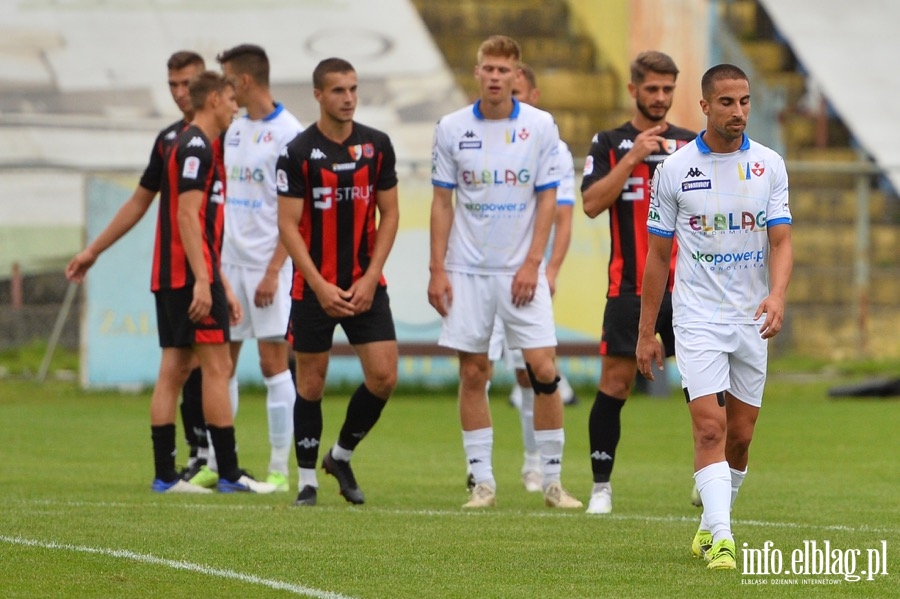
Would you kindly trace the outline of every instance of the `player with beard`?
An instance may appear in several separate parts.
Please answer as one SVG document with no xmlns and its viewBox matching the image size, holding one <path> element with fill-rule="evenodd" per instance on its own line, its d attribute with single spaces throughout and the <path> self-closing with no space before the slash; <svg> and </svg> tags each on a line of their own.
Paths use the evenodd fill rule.
<svg viewBox="0 0 900 599">
<path fill-rule="evenodd" d="M 641 285 L 648 246 L 647 219 L 649 204 L 649 184 L 658 163 L 696 137 L 695 133 L 668 123 L 665 118 L 672 104 L 679 70 L 671 57 L 659 51 L 647 51 L 638 55 L 631 65 L 631 81 L 628 87 L 635 102 L 636 114 L 630 121 L 615 129 L 596 133 L 584 167 L 582 189 L 584 211 L 592 219 L 609 209 L 611 251 L 608 273 L 609 283 L 600 344 L 601 374 L 596 395 L 589 418 L 589 432 L 593 486 L 587 514 L 606 514 L 612 511 L 612 494 L 610 480 L 620 435 L 620 412 L 632 389 L 637 371 L 635 354 L 640 313 Z M 676 249 L 673 244 L 670 274 L 656 327 L 664 342 L 666 356 L 674 355 L 674 342 L 671 323 L 671 295 Z"/>
</svg>

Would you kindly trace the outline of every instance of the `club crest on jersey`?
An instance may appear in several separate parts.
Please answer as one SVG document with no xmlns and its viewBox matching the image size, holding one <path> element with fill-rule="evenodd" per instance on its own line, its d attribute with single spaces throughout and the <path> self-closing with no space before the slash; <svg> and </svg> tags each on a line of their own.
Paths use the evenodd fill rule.
<svg viewBox="0 0 900 599">
<path fill-rule="evenodd" d="M 530 136 L 530 133 L 527 129 L 523 128 L 519 130 L 516 129 L 506 130 L 505 143 L 510 144 L 516 143 L 516 140 L 526 141 Z"/>
<path fill-rule="evenodd" d="M 272 141 L 273 137 L 272 132 L 267 130 L 267 131 L 257 133 L 257 134 L 254 138 L 254 142 L 258 144 L 261 143 L 268 143 Z"/>
<path fill-rule="evenodd" d="M 594 162 L 593 157 L 594 156 L 588 155 L 585 161 L 583 169 L 583 176 L 589 175 L 593 173 L 593 166 Z"/>
<path fill-rule="evenodd" d="M 749 180 L 753 177 L 761 177 L 765 171 L 765 167 L 762 161 L 741 163 L 738 166 L 738 172 L 739 180 L 744 181 Z"/>
<path fill-rule="evenodd" d="M 359 144 L 348 147 L 349 154 L 354 161 L 358 160 L 362 157 L 371 158 L 374 156 L 374 147 L 372 143 L 367 143 L 365 144 Z"/>
<path fill-rule="evenodd" d="M 185 159 L 182 174 L 182 178 L 193 179 L 197 179 L 200 166 L 200 159 L 195 156 L 190 156 Z"/>
</svg>

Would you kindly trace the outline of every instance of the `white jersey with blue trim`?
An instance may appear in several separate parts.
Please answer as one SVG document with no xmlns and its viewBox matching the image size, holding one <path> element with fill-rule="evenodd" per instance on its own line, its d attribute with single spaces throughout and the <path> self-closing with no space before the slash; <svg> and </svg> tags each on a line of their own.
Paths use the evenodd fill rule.
<svg viewBox="0 0 900 599">
<path fill-rule="evenodd" d="M 788 195 L 788 180 L 783 158 L 774 151 L 744 136 L 739 151 L 723 154 L 713 153 L 703 141 L 704 131 L 694 140 L 667 158 L 657 168 L 651 184 L 648 229 L 651 234 L 677 238 L 678 248 L 673 296 L 673 324 L 682 324 L 699 322 L 753 324 L 756 310 L 768 294 L 769 245 L 767 231 L 769 227 L 792 224 Z"/>
<path fill-rule="evenodd" d="M 515 273 L 525 261 L 533 236 L 537 192 L 558 188 L 560 181 L 558 130 L 550 114 L 514 99 L 510 118 L 486 119 L 480 109 L 480 101 L 446 116 L 439 121 L 435 130 L 432 163 L 432 182 L 434 186 L 457 190 L 453 225 L 450 234 L 445 264 L 446 270 L 478 274 Z"/>
<path fill-rule="evenodd" d="M 279 238 L 277 219 L 276 163 L 282 148 L 304 129 L 297 119 L 279 103 L 275 110 L 263 119 L 253 120 L 246 116 L 235 119 L 229 127 L 224 137 L 224 159 L 227 178 L 224 235 L 221 263 L 254 267 L 266 267 L 273 254 Z"/>
</svg>

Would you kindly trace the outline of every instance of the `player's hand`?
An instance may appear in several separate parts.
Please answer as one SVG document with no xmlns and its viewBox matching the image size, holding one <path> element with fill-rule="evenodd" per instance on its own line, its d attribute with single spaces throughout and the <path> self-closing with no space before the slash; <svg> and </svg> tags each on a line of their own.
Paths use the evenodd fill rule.
<svg viewBox="0 0 900 599">
<path fill-rule="evenodd" d="M 633 155 L 638 162 L 642 162 L 646 157 L 652 154 L 666 151 L 666 140 L 660 134 L 664 129 L 662 125 L 657 125 L 639 133 L 633 141 L 633 146 L 629 153 Z"/>
<path fill-rule="evenodd" d="M 647 335 L 639 335 L 636 349 L 637 367 L 639 372 L 646 378 L 651 381 L 655 380 L 652 367 L 654 363 L 661 372 L 664 368 L 664 353 L 662 343 L 655 335 L 651 336 Z"/>
<path fill-rule="evenodd" d="M 242 319 L 243 316 L 241 303 L 233 292 L 230 286 L 226 286 L 226 298 L 229 310 L 229 324 L 233 326 L 238 324 Z"/>
<path fill-rule="evenodd" d="M 320 304 L 327 315 L 333 318 L 342 318 L 354 315 L 354 308 L 350 301 L 352 297 L 352 293 L 342 289 L 330 283 L 325 283 L 322 287 L 313 290 Z"/>
<path fill-rule="evenodd" d="M 88 249 L 85 249 L 72 258 L 65 270 L 65 274 L 68 279 L 73 282 L 79 283 L 83 282 L 85 276 L 90 267 L 95 263 L 97 256 Z"/>
<path fill-rule="evenodd" d="M 267 270 L 265 274 L 256 289 L 254 297 L 254 305 L 258 308 L 265 308 L 273 304 L 275 295 L 278 292 L 279 272 Z"/>
<path fill-rule="evenodd" d="M 442 317 L 446 317 L 449 311 L 453 298 L 452 287 L 445 271 L 442 270 L 438 271 L 433 271 L 430 278 L 428 289 L 428 298 L 430 303 Z"/>
<path fill-rule="evenodd" d="M 375 292 L 378 284 L 377 278 L 364 275 L 350 286 L 347 292 L 351 294 L 350 302 L 353 307 L 354 314 L 360 314 L 366 312 L 371 309 Z"/>
<path fill-rule="evenodd" d="M 532 265 L 528 262 L 525 262 L 516 273 L 513 279 L 511 291 L 513 304 L 517 307 L 523 307 L 533 300 L 537 288 L 539 275 L 538 266 Z"/>
<path fill-rule="evenodd" d="M 193 296 L 188 313 L 189 318 L 194 322 L 198 322 L 210 314 L 212 303 L 210 284 L 198 281 L 194 283 L 193 292 Z"/>
<path fill-rule="evenodd" d="M 777 335 L 783 326 L 785 305 L 784 299 L 778 296 L 768 295 L 759 306 L 753 320 L 758 320 L 763 313 L 767 315 L 759 330 L 762 339 L 768 339 Z"/>
</svg>

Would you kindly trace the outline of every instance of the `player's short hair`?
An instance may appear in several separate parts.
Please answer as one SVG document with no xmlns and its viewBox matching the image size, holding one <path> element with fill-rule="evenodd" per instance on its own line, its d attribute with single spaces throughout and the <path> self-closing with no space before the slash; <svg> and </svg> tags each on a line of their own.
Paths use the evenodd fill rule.
<svg viewBox="0 0 900 599">
<path fill-rule="evenodd" d="M 631 78 L 631 82 L 635 84 L 639 84 L 643 82 L 649 72 L 672 75 L 676 80 L 679 70 L 673 59 L 668 55 L 662 52 L 656 51 L 646 51 L 639 53 L 630 66 Z"/>
<path fill-rule="evenodd" d="M 205 69 L 205 62 L 202 56 L 194 51 L 184 50 L 173 53 L 167 61 L 167 70 L 179 70 L 192 65 L 198 65 L 201 69 Z"/>
<path fill-rule="evenodd" d="M 712 67 L 706 71 L 702 77 L 701 82 L 701 87 L 702 97 L 707 101 L 711 98 L 716 82 L 723 80 L 744 80 L 749 82 L 747 75 L 743 70 L 733 64 L 723 63 Z"/>
<path fill-rule="evenodd" d="M 481 64 L 484 57 L 489 56 L 507 58 L 511 58 L 517 62 L 521 59 L 521 51 L 517 42 L 513 39 L 507 36 L 501 35 L 492 35 L 481 44 L 477 52 L 477 63 Z"/>
<path fill-rule="evenodd" d="M 193 110 L 198 111 L 204 107 L 207 99 L 211 93 L 222 93 L 226 87 L 231 87 L 234 85 L 218 71 L 206 70 L 195 77 L 189 84 L 189 93 Z"/>
<path fill-rule="evenodd" d="M 220 65 L 227 63 L 231 64 L 233 69 L 240 74 L 247 74 L 258 84 L 265 87 L 269 86 L 270 63 L 265 50 L 260 46 L 252 44 L 241 44 L 220 53 L 216 58 Z"/>
<path fill-rule="evenodd" d="M 314 88 L 319 90 L 323 90 L 325 85 L 325 76 L 332 73 L 343 73 L 356 72 L 351 63 L 341 58 L 332 57 L 320 61 L 313 71 L 312 77 Z"/>
<path fill-rule="evenodd" d="M 522 73 L 523 77 L 527 80 L 529 85 L 531 89 L 536 89 L 537 85 L 535 73 L 532 67 L 524 62 L 520 62 L 519 67 Z"/>
</svg>

